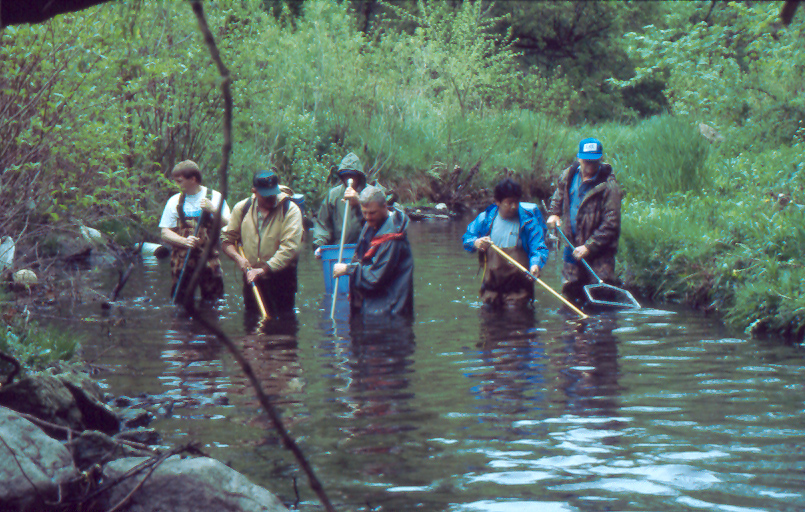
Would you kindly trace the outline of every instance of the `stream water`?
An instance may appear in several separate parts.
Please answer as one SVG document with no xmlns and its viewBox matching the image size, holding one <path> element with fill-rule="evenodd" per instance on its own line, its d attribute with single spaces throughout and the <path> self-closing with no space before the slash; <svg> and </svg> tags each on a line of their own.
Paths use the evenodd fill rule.
<svg viewBox="0 0 805 512">
<path fill-rule="evenodd" d="M 490 314 L 478 306 L 477 258 L 462 251 L 460 241 L 466 223 L 414 223 L 410 235 L 415 254 L 415 320 L 351 326 L 340 300 L 335 323 L 330 318 L 330 297 L 323 292 L 321 265 L 306 248 L 300 264 L 296 322 L 269 323 L 262 334 L 246 334 L 239 279 L 228 259 L 226 303 L 207 313 L 243 349 L 338 510 L 391 511 L 581 511 L 620 510 L 797 511 L 805 509 L 805 408 L 803 348 L 772 340 L 753 340 L 727 331 L 715 320 L 681 308 L 660 307 L 598 314 L 581 324 L 549 294 L 538 287 L 536 311 Z M 162 432 L 165 443 L 201 442 L 203 449 L 278 495 L 287 504 L 307 511 L 321 508 L 291 454 L 284 449 L 231 356 L 222 345 L 170 304 L 168 261 L 145 257 L 124 291 L 122 301 L 108 312 L 94 302 L 81 306 L 67 325 L 88 335 L 84 357 L 109 369 L 98 376 L 111 394 L 133 396 L 146 393 L 174 400 L 152 426 Z M 542 277 L 558 290 L 560 281 L 557 257 L 553 253 Z M 97 276 L 97 288 L 110 290 L 118 276 Z"/>
</svg>

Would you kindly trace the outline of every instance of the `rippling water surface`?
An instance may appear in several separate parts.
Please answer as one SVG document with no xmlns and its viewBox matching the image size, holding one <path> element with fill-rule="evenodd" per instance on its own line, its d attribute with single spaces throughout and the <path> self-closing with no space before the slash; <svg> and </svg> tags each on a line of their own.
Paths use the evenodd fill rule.
<svg viewBox="0 0 805 512">
<path fill-rule="evenodd" d="M 724 330 L 717 322 L 680 308 L 661 307 L 596 315 L 581 324 L 546 292 L 537 288 L 538 306 L 534 312 L 489 314 L 478 307 L 477 259 L 461 250 L 460 239 L 465 224 L 414 224 L 416 316 L 413 322 L 349 325 L 345 304 L 338 303 L 336 323 L 330 320 L 330 298 L 324 295 L 320 265 L 307 250 L 301 262 L 296 322 L 267 324 L 263 334 L 246 334 L 237 280 L 230 262 L 226 264 L 228 294 L 224 305 L 209 313 L 244 351 L 339 510 L 501 511 L 704 510 L 731 512 L 805 510 L 804 349 L 774 340 L 752 340 Z M 169 262 L 146 257 L 142 268 L 126 288 L 121 305 L 106 313 L 91 304 L 80 315 L 85 321 L 71 328 L 88 330 L 93 340 L 86 348 L 86 356 L 113 369 L 100 375 L 112 394 L 133 396 L 146 393 L 174 398 L 154 425 L 171 444 L 199 440 L 207 451 L 305 511 L 319 506 L 291 455 L 281 447 L 239 369 L 222 345 L 169 304 Z M 559 288 L 558 260 L 553 253 L 544 273 L 546 282 Z"/>
</svg>

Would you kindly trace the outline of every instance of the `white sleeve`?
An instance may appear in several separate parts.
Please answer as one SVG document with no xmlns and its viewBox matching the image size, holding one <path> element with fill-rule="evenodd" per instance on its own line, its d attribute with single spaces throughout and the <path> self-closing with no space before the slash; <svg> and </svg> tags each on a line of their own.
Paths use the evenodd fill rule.
<svg viewBox="0 0 805 512">
<path fill-rule="evenodd" d="M 170 198 L 167 202 L 158 226 L 160 228 L 173 228 L 178 227 L 179 223 L 178 211 L 177 210 L 178 207 L 179 193 Z"/>
</svg>

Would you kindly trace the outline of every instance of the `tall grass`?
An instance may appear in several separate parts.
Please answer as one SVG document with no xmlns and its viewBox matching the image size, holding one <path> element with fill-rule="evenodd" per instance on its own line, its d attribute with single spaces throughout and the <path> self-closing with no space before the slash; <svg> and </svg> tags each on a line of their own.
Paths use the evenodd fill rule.
<svg viewBox="0 0 805 512">
<path fill-rule="evenodd" d="M 687 118 L 665 115 L 654 117 L 638 124 L 629 134 L 616 142 L 612 150 L 611 157 L 618 170 L 618 178 L 625 191 L 639 198 L 648 199 L 659 199 L 675 193 L 697 192 L 711 186 L 711 174 L 706 163 L 710 149 L 707 140 L 702 137 L 692 122 Z"/>
</svg>

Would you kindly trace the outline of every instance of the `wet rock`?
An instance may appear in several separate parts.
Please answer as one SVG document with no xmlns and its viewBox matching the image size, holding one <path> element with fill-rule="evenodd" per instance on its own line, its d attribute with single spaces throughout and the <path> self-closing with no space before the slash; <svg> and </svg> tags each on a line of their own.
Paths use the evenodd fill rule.
<svg viewBox="0 0 805 512">
<path fill-rule="evenodd" d="M 137 456 L 150 456 L 150 453 L 116 442 L 116 440 L 101 432 L 88 430 L 81 433 L 80 436 L 69 441 L 66 446 L 70 452 L 77 467 L 83 471 L 96 464 L 104 464 L 110 461 L 126 457 Z"/>
<path fill-rule="evenodd" d="M 0 503 L 2 510 L 45 510 L 44 501 L 57 501 L 60 487 L 77 478 L 79 473 L 73 462 L 70 452 L 59 442 L 49 437 L 39 428 L 10 409 L 0 407 L 0 437 L 3 441 L 3 447 L 0 451 Z"/>
<path fill-rule="evenodd" d="M 159 510 L 178 512 L 228 511 L 259 512 L 288 511 L 270 491 L 251 483 L 247 478 L 216 460 L 205 457 L 182 459 L 177 455 L 165 460 L 151 475 L 139 490 L 133 494 L 130 500 L 120 512 L 141 512 Z M 113 487 L 101 497 L 105 510 L 118 503 L 143 479 L 143 472 Z M 104 467 L 103 475 L 104 481 L 112 481 L 148 459 L 135 457 L 122 459 L 111 462 Z"/>
<path fill-rule="evenodd" d="M 72 370 L 68 370 L 55 375 L 71 392 L 82 415 L 82 421 L 84 429 L 97 430 L 110 434 L 114 434 L 120 430 L 120 421 L 115 412 L 103 402 L 103 393 L 96 381 L 86 374 Z"/>
<path fill-rule="evenodd" d="M 108 433 L 115 433 L 119 431 L 119 421 L 115 413 L 100 400 L 101 390 L 89 376 L 72 371 L 68 371 L 54 375 L 47 373 L 30 375 L 0 389 L 0 404 L 17 411 L 35 416 L 45 421 L 80 431 L 88 429 L 102 431 Z M 46 429 L 50 435 L 60 438 L 66 437 L 64 431 L 53 429 Z"/>
<path fill-rule="evenodd" d="M 175 403 L 173 400 L 168 400 L 160 406 L 157 410 L 157 416 L 165 418 L 170 417 L 172 414 Z"/>
<path fill-rule="evenodd" d="M 133 399 L 126 396 L 119 396 L 114 399 L 112 403 L 115 407 L 121 408 L 130 407 L 134 403 Z"/>
<path fill-rule="evenodd" d="M 6 386 L 0 388 L 0 405 L 7 407 L 16 411 L 32 415 L 43 420 L 62 426 L 78 430 L 83 430 L 82 415 L 75 402 L 73 395 L 60 380 L 50 375 L 32 375 Z M 49 429 L 48 433 L 58 437 L 65 437 L 63 431 Z"/>
<path fill-rule="evenodd" d="M 229 399 L 226 393 L 221 392 L 217 392 L 212 394 L 213 405 L 229 405 Z"/>
<path fill-rule="evenodd" d="M 138 429 L 124 431 L 119 433 L 114 436 L 114 439 L 134 442 L 146 445 L 154 445 L 158 443 L 161 437 L 157 430 L 150 428 L 136 428 Z"/>
<path fill-rule="evenodd" d="M 148 426 L 154 418 L 153 414 L 143 409 L 131 408 L 130 409 L 126 409 L 120 412 L 122 422 L 125 428 L 131 429 L 135 428 Z"/>
</svg>

